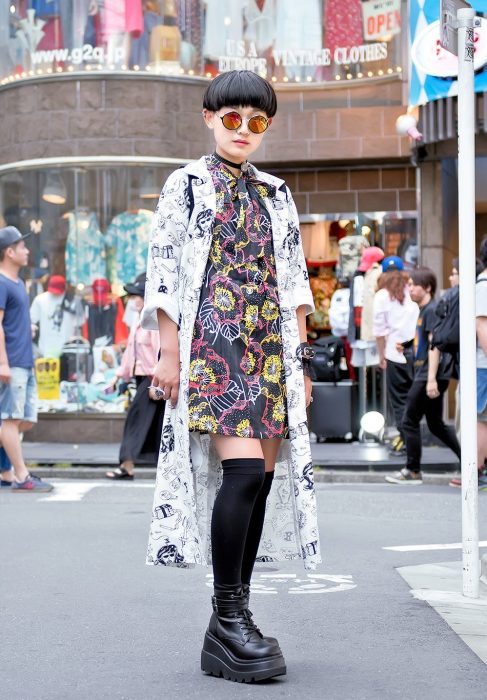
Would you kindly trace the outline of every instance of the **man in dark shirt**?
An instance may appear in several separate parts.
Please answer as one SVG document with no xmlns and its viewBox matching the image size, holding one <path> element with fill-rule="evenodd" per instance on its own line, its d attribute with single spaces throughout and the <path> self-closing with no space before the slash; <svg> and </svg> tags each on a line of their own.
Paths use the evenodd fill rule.
<svg viewBox="0 0 487 700">
<path fill-rule="evenodd" d="M 405 467 L 395 475 L 386 477 L 388 483 L 409 483 L 422 484 L 421 461 L 421 434 L 420 425 L 421 419 L 425 416 L 429 430 L 454 452 L 460 461 L 460 445 L 453 429 L 443 422 L 443 397 L 448 385 L 449 378 L 448 374 L 449 358 L 442 355 L 437 348 L 431 348 L 432 331 L 437 322 L 434 298 L 437 284 L 435 274 L 428 268 L 419 268 L 411 271 L 409 283 L 410 296 L 420 307 L 414 344 L 414 380 L 408 394 L 402 427 L 405 438 L 407 459 Z"/>
<path fill-rule="evenodd" d="M 17 492 L 30 491 L 49 491 L 54 488 L 29 472 L 22 456 L 20 434 L 29 429 L 37 422 L 37 398 L 28 296 L 23 282 L 19 276 L 20 269 L 27 264 L 29 252 L 24 241 L 24 237 L 13 225 L 0 229 L 0 396 L 1 440 L 15 471 L 16 481 L 6 471 L 2 475 L 2 480 L 12 480 L 12 489 Z"/>
</svg>

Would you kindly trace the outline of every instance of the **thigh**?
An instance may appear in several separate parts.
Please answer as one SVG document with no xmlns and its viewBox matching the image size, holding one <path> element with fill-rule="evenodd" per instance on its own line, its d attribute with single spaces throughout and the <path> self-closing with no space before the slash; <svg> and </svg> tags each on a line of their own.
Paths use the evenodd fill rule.
<svg viewBox="0 0 487 700">
<path fill-rule="evenodd" d="M 260 440 L 252 438 L 244 438 L 211 434 L 211 439 L 220 460 L 244 458 L 251 458 L 264 459 L 264 455 Z"/>
<path fill-rule="evenodd" d="M 428 400 L 426 394 L 426 383 L 421 381 L 413 382 L 407 396 L 404 418 L 404 420 L 419 424 L 419 423 L 425 412 L 425 400 Z"/>
<path fill-rule="evenodd" d="M 274 438 L 270 439 L 264 439 L 260 440 L 265 461 L 265 471 L 268 472 L 274 471 L 276 459 L 282 442 L 282 438 Z"/>
</svg>

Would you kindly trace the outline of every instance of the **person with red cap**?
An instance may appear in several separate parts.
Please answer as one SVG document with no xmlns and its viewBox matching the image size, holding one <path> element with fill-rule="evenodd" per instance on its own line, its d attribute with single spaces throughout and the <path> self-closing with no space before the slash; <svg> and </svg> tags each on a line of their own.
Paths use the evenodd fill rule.
<svg viewBox="0 0 487 700">
<path fill-rule="evenodd" d="M 47 358 L 56 358 L 60 357 L 63 347 L 73 336 L 78 335 L 77 331 L 83 323 L 82 309 L 72 295 L 66 294 L 66 281 L 63 275 L 52 275 L 49 279 L 46 291 L 36 296 L 33 301 L 30 310 L 30 314 L 33 333 L 38 335 L 37 343 L 41 356 Z"/>
<path fill-rule="evenodd" d="M 361 367 L 378 364 L 378 356 L 373 327 L 373 302 L 379 277 L 382 273 L 382 269 L 379 263 L 385 257 L 382 249 L 376 246 L 371 246 L 363 250 L 360 263 L 351 282 L 351 292 L 350 297 L 351 311 L 349 325 L 349 343 L 353 350 L 351 364 L 356 367 Z"/>
</svg>

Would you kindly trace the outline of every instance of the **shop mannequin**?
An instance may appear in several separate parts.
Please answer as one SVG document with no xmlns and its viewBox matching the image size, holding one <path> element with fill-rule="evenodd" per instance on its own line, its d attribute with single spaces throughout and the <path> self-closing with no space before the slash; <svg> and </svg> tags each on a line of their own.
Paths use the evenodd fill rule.
<svg viewBox="0 0 487 700">
<path fill-rule="evenodd" d="M 362 235 L 354 231 L 339 240 L 338 244 L 339 250 L 339 258 L 337 266 L 337 277 L 341 280 L 348 280 L 353 277 L 361 260 L 363 250 L 370 245 L 367 239 Z"/>
<path fill-rule="evenodd" d="M 377 289 L 377 281 L 382 271 L 379 263 L 384 257 L 384 252 L 379 248 L 374 246 L 364 249 L 359 266 L 351 282 L 350 297 L 351 310 L 348 337 L 352 351 L 351 364 L 356 367 L 361 367 L 377 365 L 379 360 L 373 329 L 373 304 L 375 293 Z"/>
<path fill-rule="evenodd" d="M 36 296 L 32 303 L 30 310 L 31 321 L 34 330 L 39 332 L 38 346 L 42 357 L 47 358 L 57 358 L 61 356 L 63 345 L 77 334 L 77 329 L 82 325 L 82 309 L 76 298 L 66 296 L 66 279 L 60 275 L 52 275 L 49 280 L 47 291 Z"/>
<path fill-rule="evenodd" d="M 93 280 L 92 289 L 92 298 L 88 303 L 86 309 L 86 320 L 83 329 L 83 337 L 87 338 L 92 346 L 97 345 L 107 346 L 125 341 L 128 337 L 128 330 L 123 321 L 124 309 L 120 298 L 112 298 L 110 284 L 105 278 Z"/>
</svg>

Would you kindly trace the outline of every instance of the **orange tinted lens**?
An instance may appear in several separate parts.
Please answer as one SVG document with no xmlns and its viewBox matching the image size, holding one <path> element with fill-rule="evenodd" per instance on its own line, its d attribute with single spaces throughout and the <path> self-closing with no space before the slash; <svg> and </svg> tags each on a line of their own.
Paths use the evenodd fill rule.
<svg viewBox="0 0 487 700">
<path fill-rule="evenodd" d="M 258 134 L 263 133 L 268 127 L 268 121 L 266 117 L 258 115 L 260 116 L 255 116 L 248 120 L 248 126 L 251 132 Z"/>
<path fill-rule="evenodd" d="M 238 129 L 242 122 L 240 115 L 236 112 L 229 112 L 222 117 L 222 122 L 225 128 L 230 130 L 234 130 Z"/>
</svg>

